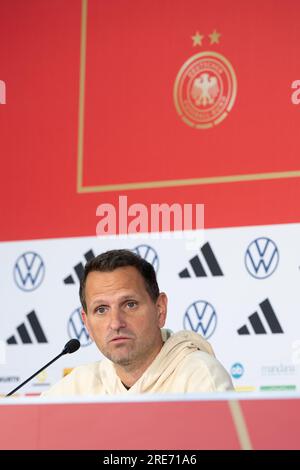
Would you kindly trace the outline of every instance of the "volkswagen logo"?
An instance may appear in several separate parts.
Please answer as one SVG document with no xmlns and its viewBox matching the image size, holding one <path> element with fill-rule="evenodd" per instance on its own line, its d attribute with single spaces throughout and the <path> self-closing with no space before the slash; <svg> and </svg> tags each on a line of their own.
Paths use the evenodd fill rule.
<svg viewBox="0 0 300 470">
<path fill-rule="evenodd" d="M 68 321 L 68 333 L 70 338 L 77 338 L 80 342 L 82 347 L 89 346 L 92 342 L 92 341 L 86 328 L 83 322 L 81 315 L 81 308 L 79 307 L 71 313 L 70 317 Z"/>
<path fill-rule="evenodd" d="M 21 290 L 26 291 L 32 291 L 38 288 L 41 284 L 44 278 L 45 274 L 45 265 L 43 260 L 40 255 L 34 252 L 26 252 L 19 257 L 16 262 L 14 266 L 13 274 L 15 283 Z"/>
<path fill-rule="evenodd" d="M 159 266 L 159 259 L 157 253 L 151 246 L 145 245 L 140 245 L 136 247 L 132 250 L 132 251 L 150 263 L 153 267 L 156 273 L 158 272 Z"/>
<path fill-rule="evenodd" d="M 245 262 L 246 268 L 250 275 L 258 279 L 263 279 L 271 276 L 276 269 L 279 261 L 279 252 L 277 247 L 275 243 L 269 238 L 265 237 L 260 237 L 251 242 L 246 251 L 245 258 Z"/>
<path fill-rule="evenodd" d="M 217 316 L 216 312 L 214 308 L 211 304 L 207 302 L 202 300 L 198 300 L 191 304 L 186 311 L 184 315 L 183 324 L 185 330 L 191 330 L 197 333 L 199 333 L 207 339 L 212 336 L 216 328 L 217 322 Z"/>
</svg>

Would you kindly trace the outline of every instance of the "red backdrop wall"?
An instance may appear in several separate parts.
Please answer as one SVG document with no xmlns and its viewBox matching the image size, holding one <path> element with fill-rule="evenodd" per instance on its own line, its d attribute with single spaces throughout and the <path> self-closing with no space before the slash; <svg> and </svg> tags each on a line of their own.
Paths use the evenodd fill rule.
<svg viewBox="0 0 300 470">
<path fill-rule="evenodd" d="M 299 221 L 299 137 L 300 107 L 292 103 L 292 84 L 299 76 L 299 56 L 300 32 L 298 25 L 300 6 L 296 1 L 256 0 L 249 2 L 217 0 L 213 3 L 190 0 L 137 0 L 126 1 L 46 0 L 41 1 L 1 0 L 0 5 L 1 28 L 0 35 L 0 79 L 6 83 L 6 105 L 0 105 L 0 150 L 1 154 L 0 195 L 2 220 L 1 239 L 8 240 L 70 236 L 94 235 L 96 226 L 96 207 L 103 202 L 117 203 L 119 194 L 128 195 L 128 203 L 194 202 L 206 204 L 205 225 L 209 227 L 267 224 Z M 197 53 L 211 51 L 219 54 L 232 64 L 237 80 L 237 93 L 232 109 L 222 122 L 208 129 L 196 129 L 183 122 L 176 110 L 173 97 L 174 82 L 182 66 Z M 193 45 L 197 31 L 202 37 L 201 44 Z M 220 35 L 215 43 L 210 35 L 215 31 Z M 142 183 L 138 189 L 127 188 L 133 183 Z"/>
</svg>

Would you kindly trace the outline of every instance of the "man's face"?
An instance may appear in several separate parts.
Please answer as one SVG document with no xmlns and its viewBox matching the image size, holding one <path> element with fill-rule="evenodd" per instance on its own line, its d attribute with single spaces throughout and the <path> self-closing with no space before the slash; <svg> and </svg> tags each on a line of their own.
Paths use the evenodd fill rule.
<svg viewBox="0 0 300 470">
<path fill-rule="evenodd" d="M 156 303 L 153 302 L 146 289 L 144 279 L 135 267 L 130 266 L 118 268 L 111 272 L 92 272 L 88 274 L 85 289 L 87 312 L 82 311 L 82 317 L 91 337 L 96 343 L 100 351 L 115 364 L 122 366 L 139 366 L 153 360 L 158 353 L 162 345 L 160 329 L 164 326 L 167 308 L 167 299 L 165 294 L 161 293 Z"/>
</svg>

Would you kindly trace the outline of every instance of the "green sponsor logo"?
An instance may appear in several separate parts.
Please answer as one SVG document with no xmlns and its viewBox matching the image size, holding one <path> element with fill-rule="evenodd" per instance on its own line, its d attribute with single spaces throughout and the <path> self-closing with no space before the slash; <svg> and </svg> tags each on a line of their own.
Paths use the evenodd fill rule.
<svg viewBox="0 0 300 470">
<path fill-rule="evenodd" d="M 260 391 L 280 391 L 293 390 L 295 391 L 297 387 L 295 386 L 297 385 L 274 385 L 270 386 L 262 386 L 260 387 Z"/>
</svg>

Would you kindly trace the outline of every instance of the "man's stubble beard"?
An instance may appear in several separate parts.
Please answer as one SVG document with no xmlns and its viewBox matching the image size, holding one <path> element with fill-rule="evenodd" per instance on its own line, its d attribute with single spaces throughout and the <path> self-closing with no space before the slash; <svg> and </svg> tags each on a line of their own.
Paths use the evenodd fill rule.
<svg viewBox="0 0 300 470">
<path fill-rule="evenodd" d="M 119 354 L 117 350 L 112 352 L 108 350 L 102 352 L 108 359 L 116 365 L 127 368 L 136 364 L 142 364 L 145 360 L 145 363 L 150 355 L 154 348 L 154 344 L 152 341 L 143 347 L 129 348 L 126 355 L 123 353 Z"/>
</svg>

